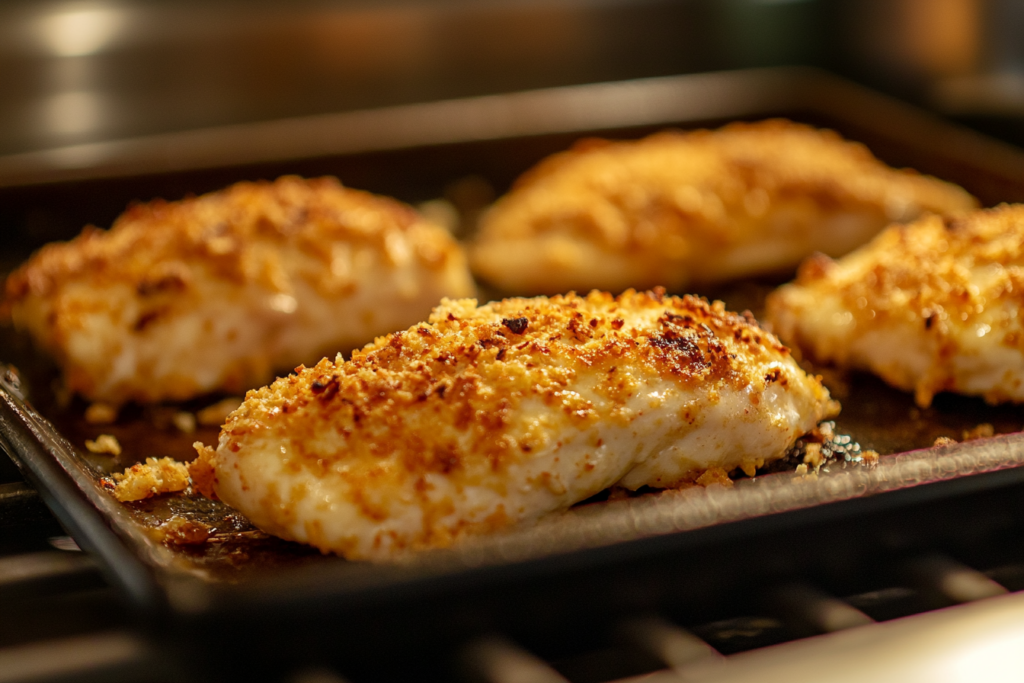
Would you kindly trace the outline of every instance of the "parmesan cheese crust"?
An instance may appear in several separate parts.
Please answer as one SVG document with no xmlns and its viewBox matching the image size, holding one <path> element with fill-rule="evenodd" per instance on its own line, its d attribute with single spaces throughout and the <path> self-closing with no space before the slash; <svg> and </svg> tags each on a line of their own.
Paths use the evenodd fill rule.
<svg viewBox="0 0 1024 683">
<path fill-rule="evenodd" d="M 914 392 L 918 405 L 927 407 L 936 393 L 946 391 L 982 396 L 990 403 L 1024 400 L 1024 205 L 1004 205 L 996 208 L 944 219 L 931 215 L 907 226 L 892 225 L 869 244 L 837 262 L 819 255 L 803 263 L 796 281 L 777 290 L 768 300 L 768 316 L 776 333 L 816 360 L 872 371 L 895 387 Z"/>
<path fill-rule="evenodd" d="M 218 192 L 176 202 L 155 201 L 129 208 L 108 232 L 90 227 L 71 242 L 48 245 L 8 278 L 3 306 L 17 327 L 26 330 L 61 363 L 68 387 L 88 398 L 116 405 L 128 401 L 180 400 L 215 390 L 238 392 L 270 381 L 274 371 L 364 344 L 378 335 L 402 328 L 420 319 L 445 296 L 466 296 L 475 291 L 461 249 L 442 228 L 425 222 L 413 209 L 396 201 L 343 187 L 334 178 L 283 177 L 274 182 L 242 182 Z"/>
<path fill-rule="evenodd" d="M 634 142 L 581 141 L 572 150 L 551 156 L 520 178 L 510 193 L 498 201 L 482 219 L 479 237 L 471 251 L 473 270 L 483 279 L 511 293 L 548 293 L 596 288 L 616 291 L 664 284 L 670 290 L 794 268 L 802 259 L 817 250 L 837 257 L 861 245 L 891 222 L 912 220 L 924 212 L 948 213 L 976 208 L 977 202 L 961 188 L 909 170 L 895 170 L 880 162 L 861 144 L 844 141 L 838 134 L 782 120 L 734 124 L 716 131 L 664 132 Z"/>
<path fill-rule="evenodd" d="M 352 558 L 389 559 L 406 550 L 448 545 L 464 533 L 491 530 L 565 508 L 610 487 L 670 487 L 692 482 L 707 471 L 748 470 L 783 455 L 789 445 L 837 408 L 818 379 L 806 376 L 779 342 L 748 317 L 725 312 L 723 303 L 630 291 L 616 298 L 604 293 L 501 301 L 477 307 L 475 300 L 443 301 L 426 322 L 377 340 L 348 360 L 326 360 L 250 393 L 224 425 L 216 449 L 197 444 L 200 455 L 192 467 L 194 486 L 235 506 L 264 531 Z"/>
</svg>

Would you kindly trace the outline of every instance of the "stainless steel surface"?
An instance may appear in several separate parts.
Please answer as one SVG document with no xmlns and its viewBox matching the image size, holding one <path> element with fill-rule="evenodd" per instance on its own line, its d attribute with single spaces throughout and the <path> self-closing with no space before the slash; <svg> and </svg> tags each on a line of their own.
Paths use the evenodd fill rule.
<svg viewBox="0 0 1024 683">
<path fill-rule="evenodd" d="M 1024 15 L 1017 0 L 564 0 L 557 1 L 469 0 L 304 0 L 288 3 L 230 0 L 147 2 L 136 0 L 10 0 L 0 6 L 0 155 L 208 127 L 563 85 L 745 67 L 804 64 L 825 67 L 953 114 L 986 113 L 1021 118 L 1020 70 L 1024 62 L 1019 37 Z"/>
<path fill-rule="evenodd" d="M 998 683 L 1020 681 L 1024 665 L 1024 594 L 1016 594 L 810 639 L 780 645 L 731 657 L 726 666 L 696 666 L 685 669 L 684 675 L 659 674 L 649 679 L 652 683 L 679 681 L 707 683 L 736 683 L 747 681 L 766 683 L 838 683 L 871 681 L 878 683 Z"/>
<path fill-rule="evenodd" d="M 5 93 L 0 109 L 0 151 L 6 153 L 205 127 L 569 84 L 758 65 L 805 62 L 813 56 L 817 33 L 806 30 L 817 2 L 749 2 L 745 0 L 559 0 L 555 2 L 500 0 L 388 0 L 384 2 L 304 0 L 289 3 L 230 0 L 159 2 L 112 0 L 27 2 L 11 0 L 0 6 L 0 85 Z"/>
<path fill-rule="evenodd" d="M 940 138 L 948 154 L 969 163 L 1020 175 L 1024 170 L 1019 150 L 926 116 L 909 106 L 865 89 L 858 92 L 852 85 L 813 69 L 791 68 L 697 74 L 562 88 L 246 123 L 147 136 L 98 141 L 0 156 L 0 187 L 211 168 L 315 158 L 470 140 L 487 140 L 680 121 L 761 115 L 779 107 L 793 107 L 803 98 L 809 106 L 820 110 L 869 107 L 904 131 L 905 144 L 927 145 Z"/>
<path fill-rule="evenodd" d="M 794 80 L 806 75 L 806 71 L 764 70 L 640 80 L 631 83 L 599 84 L 376 109 L 229 126 L 137 138 L 83 144 L 0 157 L 0 187 L 91 178 L 176 171 L 338 155 L 438 144 L 652 124 L 676 120 L 698 120 L 765 110 L 792 99 Z"/>
</svg>

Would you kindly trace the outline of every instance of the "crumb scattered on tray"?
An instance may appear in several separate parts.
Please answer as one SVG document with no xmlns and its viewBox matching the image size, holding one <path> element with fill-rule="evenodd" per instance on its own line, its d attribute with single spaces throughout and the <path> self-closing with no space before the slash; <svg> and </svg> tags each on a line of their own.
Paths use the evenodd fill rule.
<svg viewBox="0 0 1024 683">
<path fill-rule="evenodd" d="M 96 402 L 89 405 L 86 410 L 84 416 L 87 423 L 92 424 L 108 424 L 112 423 L 116 420 L 118 412 L 117 408 L 105 403 Z"/>
<path fill-rule="evenodd" d="M 933 444 L 933 447 L 938 447 L 952 445 L 958 443 L 957 440 L 950 437 L 942 436 L 936 438 Z"/>
<path fill-rule="evenodd" d="M 831 463 L 839 463 L 844 467 L 861 464 L 875 464 L 879 456 L 875 451 L 865 450 L 850 435 L 837 433 L 834 421 L 824 421 L 818 425 L 816 429 L 797 440 L 786 457 L 774 466 L 785 466 L 788 462 L 788 467 L 795 468 L 797 474 L 803 476 L 809 472 L 816 473 Z"/>
<path fill-rule="evenodd" d="M 992 424 L 986 423 L 982 423 L 969 430 L 964 430 L 962 434 L 962 441 L 968 441 L 994 436 L 994 428 Z"/>
<path fill-rule="evenodd" d="M 196 427 L 196 416 L 190 412 L 183 411 L 175 413 L 172 419 L 174 426 L 180 431 L 187 434 L 195 433 Z"/>
<path fill-rule="evenodd" d="M 211 500 L 218 500 L 213 487 L 216 475 L 213 459 L 215 452 L 214 448 L 205 446 L 202 442 L 197 441 L 193 445 L 199 455 L 187 465 L 194 489 Z"/>
<path fill-rule="evenodd" d="M 167 457 L 159 459 L 148 457 L 145 463 L 138 463 L 126 469 L 124 473 L 113 473 L 113 482 L 106 479 L 104 485 L 119 502 L 126 502 L 142 500 L 158 494 L 182 491 L 189 486 L 188 468 L 186 464 Z"/>
<path fill-rule="evenodd" d="M 115 436 L 108 434 L 101 434 L 94 440 L 85 440 L 85 446 L 89 452 L 99 454 L 110 454 L 114 456 L 119 456 L 122 452 L 122 448 Z"/>
<path fill-rule="evenodd" d="M 199 424 L 205 426 L 214 426 L 218 427 L 224 424 L 229 414 L 238 408 L 242 404 L 242 399 L 237 397 L 226 398 L 199 411 L 196 415 Z"/>
<path fill-rule="evenodd" d="M 723 468 L 713 467 L 707 470 L 698 477 L 696 481 L 697 484 L 706 487 L 716 484 L 727 486 L 732 486 L 733 482 L 729 477 L 727 472 Z"/>
<path fill-rule="evenodd" d="M 804 464 L 819 468 L 824 461 L 824 457 L 822 454 L 822 445 L 819 443 L 808 443 L 805 448 L 804 460 Z"/>
<path fill-rule="evenodd" d="M 186 519 L 175 515 L 157 529 L 163 534 L 162 540 L 164 544 L 177 546 L 186 545 L 198 545 L 204 543 L 210 536 L 213 527 L 201 522 Z"/>
<path fill-rule="evenodd" d="M 765 463 L 763 458 L 759 458 L 752 460 L 746 460 L 741 463 L 740 468 L 746 476 L 751 477 L 756 476 L 758 469 L 764 466 Z"/>
</svg>

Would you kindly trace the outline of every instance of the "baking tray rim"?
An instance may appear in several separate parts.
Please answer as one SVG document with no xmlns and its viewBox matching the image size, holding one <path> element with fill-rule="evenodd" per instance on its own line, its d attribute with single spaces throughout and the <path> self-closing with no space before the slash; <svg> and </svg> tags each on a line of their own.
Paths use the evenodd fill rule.
<svg viewBox="0 0 1024 683">
<path fill-rule="evenodd" d="M 98 554 L 105 572 L 129 597 L 132 603 L 148 611 L 200 614 L 247 605 L 252 607 L 305 601 L 310 607 L 341 601 L 393 599 L 410 591 L 457 590 L 477 581 L 487 582 L 583 568 L 636 555 L 679 551 L 721 534 L 740 536 L 774 521 L 796 524 L 823 509 L 836 516 L 875 505 L 897 505 L 929 496 L 950 495 L 980 487 L 1002 487 L 1024 478 L 1024 468 L 1002 469 L 743 519 L 721 521 L 711 526 L 587 546 L 538 557 L 521 557 L 504 562 L 459 567 L 457 572 L 443 562 L 434 571 L 424 564 L 415 569 L 372 569 L 378 580 L 361 585 L 324 588 L 324 576 L 331 573 L 329 566 L 290 570 L 297 579 L 286 585 L 276 577 L 244 584 L 260 586 L 260 600 L 252 602 L 252 590 L 227 584 L 213 584 L 167 572 L 133 549 L 149 547 L 131 523 L 115 523 L 125 512 L 95 486 L 87 472 L 74 464 L 73 447 L 19 395 L 17 376 L 8 370 L 0 382 L 0 439 L 51 508 L 82 546 Z M 926 138 L 940 133 L 952 155 L 963 153 L 964 160 L 1024 175 L 1024 154 L 1011 147 L 946 123 L 918 110 L 815 69 L 783 68 L 681 76 L 544 90 L 392 108 L 388 120 L 412 121 L 430 106 L 449 112 L 458 107 L 492 109 L 497 98 L 507 98 L 515 107 L 535 107 L 545 98 L 554 103 L 576 102 L 567 119 L 544 127 L 535 118 L 505 133 L 472 129 L 456 140 L 452 131 L 440 136 L 435 128 L 416 144 L 408 136 L 386 144 L 377 137 L 378 148 L 329 146 L 299 156 L 328 156 L 578 131 L 676 123 L 720 117 L 749 117 L 780 109 L 834 112 L 852 97 Z M 189 133 L 113 148 L 114 162 L 76 169 L 46 167 L 44 156 L 19 171 L 0 157 L 0 187 L 99 178 L 116 178 L 126 173 L 123 161 L 157 156 L 168 139 L 186 140 Z M 579 103 L 601 101 L 617 92 L 641 93 L 645 87 L 657 93 L 649 110 L 637 120 L 622 121 L 613 117 L 579 118 Z M 733 93 L 743 91 L 738 110 L 691 102 L 681 109 L 678 95 L 713 91 L 716 83 Z M 209 160 L 182 156 L 176 165 L 142 165 L 142 173 L 182 172 L 210 167 Z M 259 124 L 235 129 L 232 145 L 267 133 Z M 281 160 L 260 150 L 263 156 L 222 160 L 213 166 Z M 321 122 L 326 128 L 357 120 L 349 113 L 325 117 Z M 988 440 L 1014 448 L 1024 441 L 1024 434 Z M 936 451 L 967 452 L 978 447 L 965 444 Z M 290 120 L 283 129 L 307 121 Z M 135 151 L 118 157 L 117 149 Z M 609 544 L 617 547 L 613 557 L 608 552 Z M 215 132 L 207 129 L 197 140 Z"/>
<path fill-rule="evenodd" d="M 881 510 L 897 510 L 926 502 L 1024 484 L 1024 432 L 884 456 L 883 462 L 905 461 L 912 472 L 921 464 L 970 455 L 981 446 L 1007 451 L 999 466 L 967 475 L 953 470 L 925 481 L 903 481 L 884 491 L 845 495 L 803 506 L 713 522 L 703 526 L 529 555 L 500 562 L 467 563 L 459 551 L 434 552 L 427 562 L 395 566 L 364 564 L 357 580 L 335 581 L 337 564 L 300 567 L 237 584 L 208 582 L 147 561 L 132 549 L 153 550 L 120 505 L 95 484 L 95 478 L 75 456 L 71 447 L 47 419 L 35 411 L 19 392 L 16 372 L 0 365 L 0 443 L 14 455 L 19 467 L 60 521 L 84 549 L 95 553 L 106 576 L 123 590 L 132 606 L 151 616 L 166 614 L 193 619 L 265 619 L 299 613 L 311 615 L 337 610 L 399 603 L 408 598 L 460 592 L 645 559 L 698 551 L 704 546 L 850 518 Z M 746 481 L 752 484 L 791 477 L 787 471 Z M 728 497 L 733 490 L 714 486 L 700 493 Z M 524 536 L 535 532 L 529 528 L 518 531 Z M 122 516 L 122 524 L 111 523 Z"/>
</svg>

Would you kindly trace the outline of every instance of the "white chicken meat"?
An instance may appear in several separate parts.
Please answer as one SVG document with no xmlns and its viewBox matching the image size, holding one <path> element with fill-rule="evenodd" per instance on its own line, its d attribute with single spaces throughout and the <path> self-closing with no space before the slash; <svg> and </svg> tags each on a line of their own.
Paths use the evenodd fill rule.
<svg viewBox="0 0 1024 683">
<path fill-rule="evenodd" d="M 603 293 L 506 300 L 477 307 L 475 300 L 445 301 L 426 322 L 377 340 L 349 360 L 327 360 L 251 393 L 225 423 L 216 447 L 197 446 L 200 456 L 191 467 L 197 488 L 225 500 L 267 532 L 352 558 L 389 559 L 406 550 L 447 546 L 463 534 L 488 531 L 564 509 L 613 485 L 627 488 L 680 486 L 707 474 L 722 478 L 737 467 L 753 473 L 757 466 L 782 456 L 793 441 L 837 408 L 818 379 L 805 374 L 782 345 L 747 316 L 726 312 L 722 303 L 629 291 L 618 297 Z"/>
<path fill-rule="evenodd" d="M 410 207 L 393 200 L 343 187 L 336 179 L 283 177 L 274 182 L 239 183 L 221 191 L 176 202 L 155 201 L 130 207 L 108 231 L 89 228 L 71 242 L 48 245 L 8 278 L 0 318 L 7 314 L 17 328 L 27 330 L 62 366 L 67 387 L 93 401 L 116 405 L 129 401 L 183 400 L 212 391 L 238 392 L 271 381 L 273 373 L 362 345 L 380 334 L 402 329 L 422 318 L 445 296 L 468 296 L 475 291 L 463 251 L 443 228 L 427 222 Z"/>
<path fill-rule="evenodd" d="M 910 224 L 890 226 L 869 244 L 837 261 L 819 255 L 804 263 L 795 282 L 778 289 L 768 300 L 768 317 L 776 334 L 816 361 L 872 371 L 891 385 L 914 393 L 919 406 L 928 407 L 936 393 L 947 391 L 981 396 L 991 403 L 1024 402 L 1024 205 L 1005 205 L 945 219 L 932 215 Z"/>
</svg>

